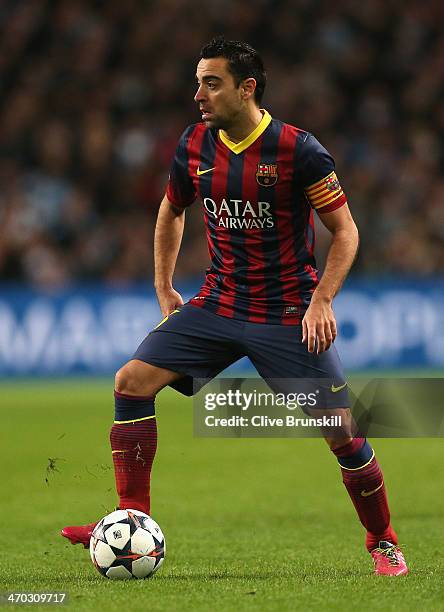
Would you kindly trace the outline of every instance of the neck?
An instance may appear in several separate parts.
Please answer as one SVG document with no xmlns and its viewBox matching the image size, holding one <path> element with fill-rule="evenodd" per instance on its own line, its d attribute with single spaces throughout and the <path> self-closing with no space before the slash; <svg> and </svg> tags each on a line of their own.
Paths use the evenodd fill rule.
<svg viewBox="0 0 444 612">
<path fill-rule="evenodd" d="M 240 114 L 236 122 L 229 128 L 223 131 L 225 136 L 231 141 L 235 143 L 241 142 L 243 140 L 257 127 L 263 118 L 263 114 L 257 106 L 253 106 L 248 108 L 245 113 Z"/>
</svg>

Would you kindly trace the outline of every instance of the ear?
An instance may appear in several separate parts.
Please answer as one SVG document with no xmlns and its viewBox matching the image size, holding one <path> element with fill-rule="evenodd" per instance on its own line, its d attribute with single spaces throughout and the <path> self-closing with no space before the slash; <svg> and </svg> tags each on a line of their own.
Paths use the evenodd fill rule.
<svg viewBox="0 0 444 612">
<path fill-rule="evenodd" d="M 247 100 L 253 96 L 256 88 L 256 81 L 255 79 L 251 77 L 244 80 L 241 85 L 241 93 L 243 100 Z"/>
</svg>

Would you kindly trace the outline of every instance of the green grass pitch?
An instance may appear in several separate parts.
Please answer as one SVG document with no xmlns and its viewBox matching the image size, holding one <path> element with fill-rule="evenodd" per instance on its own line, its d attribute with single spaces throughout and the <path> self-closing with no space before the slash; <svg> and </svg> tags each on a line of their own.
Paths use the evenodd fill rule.
<svg viewBox="0 0 444 612">
<path fill-rule="evenodd" d="M 336 462 L 321 439 L 198 439 L 192 434 L 192 401 L 166 389 L 157 399 L 159 446 L 152 479 L 152 514 L 166 534 L 167 554 L 163 567 L 153 579 L 145 581 L 111 582 L 101 577 L 92 566 L 87 550 L 71 545 L 57 534 L 63 525 L 89 522 L 106 514 L 116 503 L 108 433 L 113 411 L 112 382 L 78 380 L 66 382 L 14 382 L 0 384 L 2 435 L 2 477 L 0 591 L 31 592 L 66 591 L 69 595 L 68 608 L 75 610 L 215 610 L 382 610 L 444 610 L 443 515 L 444 506 L 443 447 L 441 439 L 377 440 L 373 443 L 385 473 L 393 519 L 412 573 L 402 579 L 373 577 L 371 560 L 363 545 L 364 535 L 342 483 Z M 55 470 L 49 468 L 49 459 L 53 460 Z"/>
</svg>

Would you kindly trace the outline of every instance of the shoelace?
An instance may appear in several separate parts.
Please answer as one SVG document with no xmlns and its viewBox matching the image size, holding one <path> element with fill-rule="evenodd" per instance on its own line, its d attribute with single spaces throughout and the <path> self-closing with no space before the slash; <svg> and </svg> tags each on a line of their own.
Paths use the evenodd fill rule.
<svg viewBox="0 0 444 612">
<path fill-rule="evenodd" d="M 390 565 L 396 566 L 400 564 L 400 558 L 404 558 L 398 545 L 394 545 L 389 548 L 377 548 L 376 550 L 388 558 Z"/>
</svg>

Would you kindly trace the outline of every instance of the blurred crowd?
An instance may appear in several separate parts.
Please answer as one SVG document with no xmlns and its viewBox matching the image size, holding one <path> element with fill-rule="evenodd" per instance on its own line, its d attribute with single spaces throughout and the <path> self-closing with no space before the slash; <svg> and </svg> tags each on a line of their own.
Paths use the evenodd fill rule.
<svg viewBox="0 0 444 612">
<path fill-rule="evenodd" d="M 165 188 L 170 161 L 182 130 L 200 119 L 193 99 L 196 61 L 201 46 L 217 34 L 248 41 L 262 53 L 269 76 L 264 105 L 274 116 L 314 133 L 335 157 L 338 173 L 361 232 L 361 250 L 354 269 L 355 274 L 430 275 L 444 272 L 444 34 L 444 3 L 440 0 L 275 0 L 208 0 L 204 3 L 187 0 L 1 0 L 0 9 L 0 279 L 50 287 L 95 280 L 121 284 L 146 280 L 152 273 L 152 247 L 155 216 Z M 176 274 L 183 279 L 202 273 L 208 259 L 199 207 L 196 203 L 187 213 L 186 232 Z M 319 231 L 318 248 L 322 257 L 329 239 L 325 231 Z"/>
</svg>

